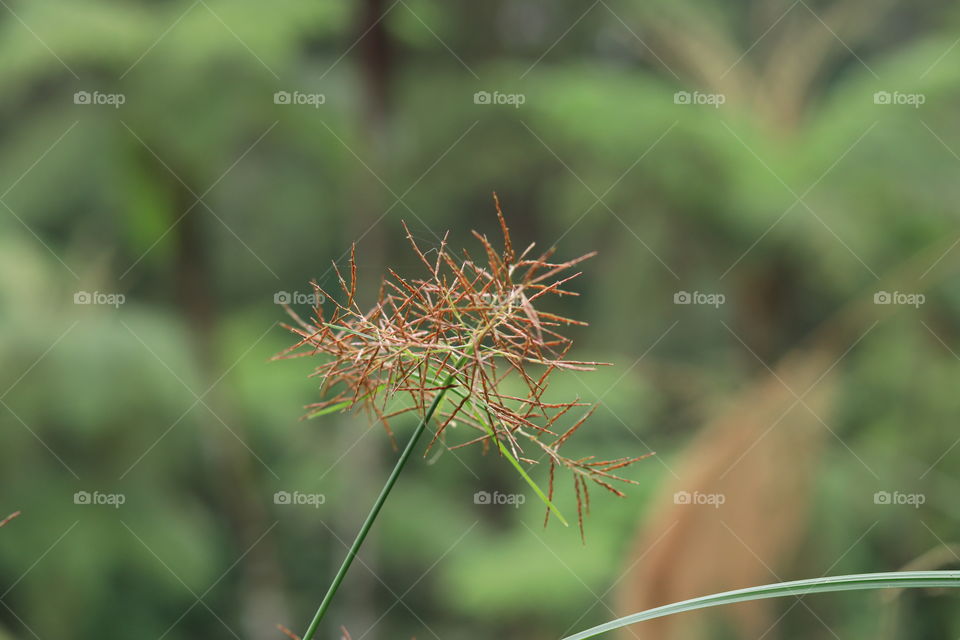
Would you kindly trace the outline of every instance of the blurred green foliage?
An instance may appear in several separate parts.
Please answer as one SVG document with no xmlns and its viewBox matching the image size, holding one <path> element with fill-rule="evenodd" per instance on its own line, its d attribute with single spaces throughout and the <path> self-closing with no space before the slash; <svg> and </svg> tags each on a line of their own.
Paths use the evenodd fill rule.
<svg viewBox="0 0 960 640">
<path fill-rule="evenodd" d="M 0 516 L 21 508 L 24 514 L 0 532 L 0 638 L 277 638 L 276 623 L 298 629 L 306 621 L 393 457 L 387 440 L 363 415 L 297 421 L 316 390 L 306 361 L 268 362 L 290 342 L 275 293 L 307 290 L 310 278 L 335 287 L 330 265 L 357 239 L 363 280 L 372 285 L 385 264 L 416 272 L 399 221 L 429 248 L 450 229 L 452 242 L 471 247 L 470 228 L 496 233 L 490 191 L 498 191 L 519 244 L 558 245 L 563 257 L 598 249 L 566 311 L 592 323 L 577 333 L 581 354 L 615 364 L 594 374 L 568 376 L 564 390 L 604 404 L 573 448 L 617 455 L 659 453 L 628 473 L 639 483 L 624 501 L 596 494 L 584 547 L 573 530 L 540 527 L 543 515 L 532 498 L 519 510 L 474 505 L 476 490 L 524 491 L 508 465 L 470 450 L 449 452 L 413 466 L 395 493 L 332 618 L 358 638 L 547 638 L 612 617 L 609 589 L 632 562 L 631 541 L 672 466 L 712 413 L 784 355 L 826 327 L 844 352 L 832 432 L 817 471 L 813 510 L 790 579 L 821 571 L 893 570 L 957 537 L 956 375 L 960 374 L 957 273 L 960 59 L 960 18 L 953 3 L 626 2 L 360 3 L 6 0 L 0 10 L 0 402 Z M 875 601 L 846 596 L 810 602 L 839 636 L 876 637 L 880 632 Z M 908 638 L 957 636 L 960 619 L 944 599 L 912 595 L 900 607 Z M 832 637 L 808 612 L 790 611 L 774 632 L 781 637 Z M 876 290 L 924 292 L 926 304 L 893 310 L 869 304 Z M 924 493 L 922 507 L 878 509 L 870 496 L 880 490 Z M 679 290 L 724 292 L 727 303 L 716 309 L 672 304 Z M 274 504 L 276 491 L 326 494 L 320 509 Z M 122 508 L 73 503 L 77 491 L 124 494 Z M 677 91 L 724 94 L 721 107 L 676 104 Z M 524 94 L 522 106 L 475 104 L 476 91 Z M 79 291 L 123 294 L 120 307 L 74 304 Z M 319 107 L 275 103 L 277 91 L 324 94 Z M 922 106 L 875 104 L 877 91 L 925 95 Z M 75 92 L 124 95 L 121 107 L 75 103 Z M 838 311 L 859 304 L 857 322 L 840 322 Z M 568 511 L 577 507 L 564 486 L 559 502 Z M 756 352 L 757 359 L 725 329 L 724 322 Z"/>
</svg>

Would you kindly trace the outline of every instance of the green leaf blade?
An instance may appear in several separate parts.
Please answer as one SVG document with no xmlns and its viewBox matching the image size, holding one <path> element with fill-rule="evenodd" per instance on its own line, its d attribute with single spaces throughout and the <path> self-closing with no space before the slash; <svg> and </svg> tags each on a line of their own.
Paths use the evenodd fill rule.
<svg viewBox="0 0 960 640">
<path fill-rule="evenodd" d="M 911 571 L 848 575 L 778 583 L 719 593 L 670 604 L 623 617 L 597 626 L 567 637 L 562 640 L 584 640 L 640 622 L 694 610 L 723 605 L 769 598 L 853 590 L 866 590 L 898 588 L 947 587 L 960 588 L 960 571 Z"/>
</svg>

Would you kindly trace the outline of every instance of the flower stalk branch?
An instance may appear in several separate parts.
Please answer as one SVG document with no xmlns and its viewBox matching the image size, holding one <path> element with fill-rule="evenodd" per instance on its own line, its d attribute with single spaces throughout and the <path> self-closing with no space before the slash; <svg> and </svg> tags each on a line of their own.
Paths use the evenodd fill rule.
<svg viewBox="0 0 960 640">
<path fill-rule="evenodd" d="M 443 388 L 437 394 L 407 443 L 366 519 L 363 523 L 347 554 L 308 628 L 304 634 L 303 640 L 312 640 L 318 629 L 335 595 L 366 538 L 372 526 L 407 462 L 411 456 L 418 442 L 445 395 L 454 378 L 452 371 L 443 384 Z M 463 358 L 457 363 L 462 364 Z"/>
</svg>

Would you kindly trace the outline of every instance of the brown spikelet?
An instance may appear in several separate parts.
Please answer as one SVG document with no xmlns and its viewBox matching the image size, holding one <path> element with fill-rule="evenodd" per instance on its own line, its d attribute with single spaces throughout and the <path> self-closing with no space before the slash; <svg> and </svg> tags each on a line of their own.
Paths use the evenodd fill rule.
<svg viewBox="0 0 960 640">
<path fill-rule="evenodd" d="M 585 544 L 585 535 L 583 523 L 584 518 L 583 505 L 583 500 L 581 494 L 580 476 L 574 475 L 573 478 L 577 504 L 578 520 L 579 530 L 581 539 Z"/>
<path fill-rule="evenodd" d="M 299 339 L 276 358 L 323 356 L 312 375 L 320 380 L 323 400 L 308 407 L 310 418 L 331 411 L 363 407 L 382 424 L 392 438 L 388 419 L 412 411 L 423 417 L 438 394 L 445 393 L 436 413 L 436 428 L 426 451 L 438 444 L 453 449 L 476 444 L 530 465 L 545 460 L 549 466 L 549 501 L 553 501 L 555 469 L 566 468 L 573 476 L 581 536 L 584 515 L 589 512 L 588 480 L 618 495 L 624 495 L 611 484 L 632 482 L 613 473 L 646 456 L 601 460 L 565 457 L 559 451 L 594 413 L 591 407 L 570 426 L 560 426 L 574 407 L 589 407 L 578 398 L 567 401 L 545 400 L 551 375 L 562 370 L 590 371 L 605 363 L 568 359 L 573 343 L 561 329 L 585 323 L 536 308 L 547 298 L 577 295 L 564 287 L 581 274 L 569 271 L 594 253 L 564 262 L 555 261 L 553 248 L 534 258 L 532 243 L 517 257 L 497 195 L 493 196 L 504 245 L 498 251 L 485 236 L 474 231 L 487 261 L 479 264 L 465 250 L 458 255 L 449 250 L 446 234 L 439 246 L 424 252 L 405 223 L 405 237 L 426 271 L 422 277 L 403 276 L 389 268 L 372 308 L 364 312 L 357 306 L 357 247 L 350 248 L 349 283 L 335 264 L 334 271 L 341 293 L 342 303 L 314 282 L 318 301 L 312 319 L 306 320 L 287 308 L 295 324 L 287 326 Z"/>
<path fill-rule="evenodd" d="M 21 511 L 17 511 L 4 518 L 0 523 L 0 527 L 4 526 L 14 519 L 21 515 Z"/>
<path fill-rule="evenodd" d="M 277 624 L 277 629 L 281 631 L 285 635 L 293 640 L 301 640 L 301 638 L 289 629 L 283 625 Z"/>
<path fill-rule="evenodd" d="M 556 464 L 553 459 L 550 459 L 549 466 L 548 500 L 552 503 L 554 495 L 555 473 Z M 548 525 L 551 512 L 551 508 L 546 508 L 546 512 L 544 522 L 544 528 Z"/>
<path fill-rule="evenodd" d="M 510 236 L 504 215 L 503 214 L 498 196 L 494 191 L 493 196 L 498 218 L 504 239 L 504 247 L 503 258 L 505 263 L 512 264 L 515 258 Z"/>
</svg>

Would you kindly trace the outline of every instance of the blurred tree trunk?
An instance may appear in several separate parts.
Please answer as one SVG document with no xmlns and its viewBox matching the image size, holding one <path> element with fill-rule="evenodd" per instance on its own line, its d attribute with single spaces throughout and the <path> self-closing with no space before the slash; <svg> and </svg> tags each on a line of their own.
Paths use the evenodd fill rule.
<svg viewBox="0 0 960 640">
<path fill-rule="evenodd" d="M 382 14 L 390 7 L 384 0 L 365 0 L 357 6 L 357 24 L 352 38 L 363 36 L 357 48 L 358 68 L 363 88 L 363 107 L 356 124 L 358 148 L 354 150 L 375 173 L 395 190 L 399 187 L 390 183 L 388 146 L 393 46 Z M 377 221 L 391 204 L 384 196 L 386 191 L 377 178 L 358 162 L 346 201 L 351 203 L 351 212 L 340 212 L 338 216 L 350 222 L 342 227 L 344 235 L 339 246 L 347 247 L 354 242 L 358 242 L 359 305 L 373 304 L 365 293 L 378 290 L 386 248 L 384 228 L 390 218 Z M 371 640 L 382 636 L 374 625 L 388 605 L 377 601 L 382 588 L 376 576 L 380 575 L 377 550 L 380 536 L 375 526 L 361 552 L 362 564 L 355 565 L 334 606 L 341 613 L 327 617 L 326 637 L 339 637 L 337 630 L 342 623 L 357 636 L 374 627 L 366 637 Z M 363 413 L 352 413 L 341 417 L 334 447 L 336 451 L 350 451 L 349 458 L 335 470 L 338 487 L 351 487 L 351 493 L 368 498 L 371 505 L 387 473 L 382 434 L 375 428 L 353 448 L 360 433 L 368 427 Z M 341 539 L 349 544 L 356 534 L 367 512 L 365 506 L 354 500 L 335 500 L 330 524 Z M 334 566 L 338 566 L 347 549 L 333 539 L 328 547 L 334 551 L 330 559 Z"/>
<path fill-rule="evenodd" d="M 271 526 L 269 515 L 258 498 L 262 495 L 261 469 L 241 443 L 201 403 L 194 410 L 207 427 L 201 434 L 207 460 L 208 482 L 226 517 L 226 536 L 232 536 L 236 558 L 250 549 L 244 561 L 235 569 L 240 576 L 238 609 L 243 615 L 244 635 L 249 638 L 272 638 L 277 623 L 288 619 L 281 569 L 274 540 L 268 536 L 251 548 Z M 203 378 L 202 389 L 193 390 L 200 394 L 215 384 L 229 365 L 218 348 L 220 336 L 213 273 L 209 254 L 210 240 L 204 230 L 203 217 L 206 212 L 202 205 L 194 206 L 195 197 L 188 187 L 172 178 L 169 183 L 175 195 L 172 223 L 176 246 L 172 268 L 176 302 L 190 335 L 191 349 Z M 244 426 L 233 408 L 237 405 L 227 385 L 221 382 L 204 398 L 204 402 L 240 438 L 247 442 Z M 155 166 L 154 171 L 165 177 L 170 175 L 163 167 Z M 192 210 L 179 221 L 175 221 L 192 206 Z"/>
</svg>

